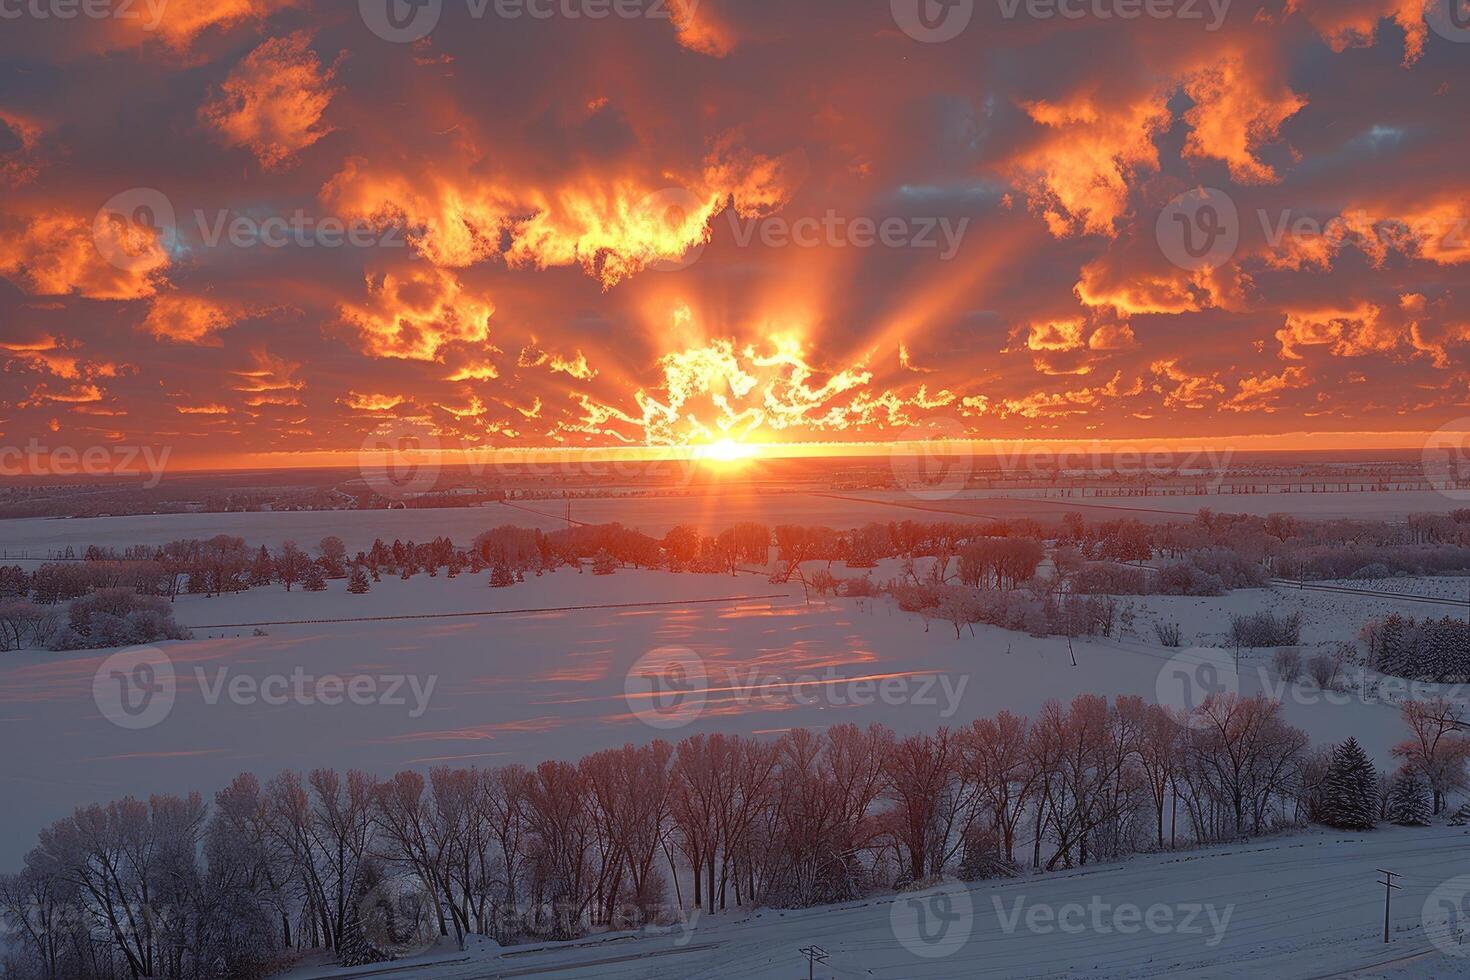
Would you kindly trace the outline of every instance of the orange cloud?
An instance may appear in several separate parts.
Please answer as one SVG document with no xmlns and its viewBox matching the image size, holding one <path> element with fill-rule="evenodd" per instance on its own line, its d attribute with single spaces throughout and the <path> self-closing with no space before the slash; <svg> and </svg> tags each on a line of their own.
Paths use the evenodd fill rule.
<svg viewBox="0 0 1470 980">
<path fill-rule="evenodd" d="M 680 261 L 690 250 L 709 241 L 709 224 L 731 201 L 743 216 L 763 214 L 782 206 L 799 174 L 800 159 L 771 158 L 742 151 L 729 136 L 718 141 L 698 176 L 686 183 L 650 184 L 643 180 L 599 172 L 546 187 L 531 181 L 512 188 L 476 177 L 425 177 L 420 173 L 397 173 L 354 157 L 322 188 L 321 199 L 344 216 L 407 227 L 409 244 L 437 266 L 461 267 L 502 256 L 512 269 L 534 269 L 578 265 L 609 289 L 650 266 Z"/>
<path fill-rule="evenodd" d="M 1376 42 L 1381 23 L 1390 19 L 1405 32 L 1404 65 L 1412 65 L 1422 56 L 1427 38 L 1426 0 L 1288 0 L 1287 13 L 1300 13 L 1322 34 L 1334 51 L 1341 53 L 1350 48 L 1371 46 Z"/>
<path fill-rule="evenodd" d="M 290 166 L 298 154 L 330 132 L 320 121 L 336 92 L 329 86 L 335 72 L 323 69 L 315 52 L 308 47 L 309 34 L 303 31 L 269 40 L 252 51 L 233 69 L 221 87 L 220 94 L 201 108 L 200 119 L 216 130 L 228 145 L 248 148 L 266 170 L 281 170 Z"/>
<path fill-rule="evenodd" d="M 1376 352 L 1391 351 L 1403 342 L 1403 334 L 1382 322 L 1380 308 L 1372 303 L 1360 302 L 1355 307 L 1344 309 L 1317 309 L 1288 312 L 1285 326 L 1274 334 L 1281 345 L 1280 356 L 1284 359 L 1299 360 L 1304 357 L 1303 347 L 1327 347 L 1332 355 L 1342 357 L 1356 357 Z"/>
<path fill-rule="evenodd" d="M 1154 386 L 1154 390 L 1162 395 L 1166 407 L 1196 410 L 1205 408 L 1208 403 L 1225 392 L 1224 386 L 1217 382 L 1214 375 L 1196 374 L 1182 367 L 1177 359 L 1171 358 L 1153 362 L 1149 369 L 1160 379 Z"/>
<path fill-rule="evenodd" d="M 1273 168 L 1261 161 L 1256 154 L 1263 145 L 1278 140 L 1282 124 L 1307 105 L 1307 100 L 1291 91 L 1285 83 L 1276 80 L 1267 66 L 1230 55 L 1192 74 L 1185 82 L 1185 92 L 1196 104 L 1184 114 L 1192 130 L 1182 151 L 1185 157 L 1221 160 L 1228 165 L 1232 179 L 1243 184 L 1268 184 L 1279 179 Z"/>
<path fill-rule="evenodd" d="M 49 296 L 79 295 L 88 299 L 129 300 L 144 298 L 155 294 L 170 260 L 154 231 L 110 222 L 98 222 L 95 231 L 91 221 L 61 213 L 53 213 L 30 220 L 21 219 L 20 228 L 0 235 L 0 275 L 10 279 L 30 293 Z M 121 257 L 120 267 L 104 259 L 104 253 Z"/>
<path fill-rule="evenodd" d="M 162 293 L 154 299 L 141 327 L 158 339 L 193 344 L 205 343 L 246 315 L 245 309 L 237 304 L 217 301 L 208 297 L 174 293 Z"/>
<path fill-rule="evenodd" d="M 673 22 L 679 43 L 687 49 L 715 57 L 724 57 L 735 47 L 735 39 L 729 28 L 716 20 L 707 5 L 698 0 L 669 0 L 668 10 Z"/>
<path fill-rule="evenodd" d="M 1066 103 L 1030 102 L 1022 105 L 1033 120 L 1047 129 L 1038 145 L 1020 155 L 1011 165 L 1012 178 L 1025 189 L 1033 209 L 1041 213 L 1054 237 L 1062 238 L 1077 234 L 1117 235 L 1114 222 L 1128 212 L 1129 182 L 1139 170 L 1157 170 L 1159 162 L 1153 136 L 1167 128 L 1172 118 L 1164 94 L 1150 95 L 1119 111 L 1100 110 L 1087 96 Z"/>
<path fill-rule="evenodd" d="M 262 21 L 277 10 L 297 5 L 300 0 L 168 0 L 156 22 L 148 4 L 140 2 L 132 6 L 141 15 L 134 18 L 115 18 L 111 21 L 121 27 L 119 37 L 133 44 L 139 44 L 156 37 L 177 51 L 186 51 L 200 35 L 209 30 L 235 27 L 250 21 Z"/>
<path fill-rule="evenodd" d="M 366 352 L 378 357 L 418 360 L 437 360 L 445 346 L 456 341 L 483 343 L 489 339 L 489 322 L 495 308 L 488 302 L 465 293 L 458 279 L 450 272 L 420 264 L 402 273 L 387 273 L 366 279 L 368 298 L 366 303 L 340 305 L 339 312 L 343 320 L 357 329 Z"/>
<path fill-rule="evenodd" d="M 569 359 L 529 345 L 520 352 L 517 365 L 523 368 L 546 366 L 554 373 L 560 372 L 580 380 L 589 380 L 596 377 L 598 372 L 589 366 L 585 354 L 578 350 L 573 358 Z"/>
<path fill-rule="evenodd" d="M 1261 412 L 1271 415 L 1278 410 L 1277 401 L 1280 395 L 1287 390 L 1305 387 L 1310 383 L 1304 367 L 1286 367 L 1281 374 L 1243 378 L 1239 383 L 1235 395 L 1220 404 L 1221 409 L 1236 412 Z"/>
<path fill-rule="evenodd" d="M 1083 346 L 1083 334 L 1086 321 L 1078 319 L 1031 324 L 1026 346 L 1033 351 L 1068 351 L 1077 349 Z"/>
<path fill-rule="evenodd" d="M 349 393 L 348 397 L 342 400 L 348 407 L 356 411 L 379 412 L 390 411 L 405 402 L 404 396 L 373 393 L 359 393 L 354 391 Z"/>
</svg>

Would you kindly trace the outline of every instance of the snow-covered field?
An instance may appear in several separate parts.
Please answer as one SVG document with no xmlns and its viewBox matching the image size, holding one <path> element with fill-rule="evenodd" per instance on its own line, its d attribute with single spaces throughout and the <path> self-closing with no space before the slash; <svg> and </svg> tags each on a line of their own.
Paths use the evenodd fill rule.
<svg viewBox="0 0 1470 980">
<path fill-rule="evenodd" d="M 340 580 L 320 594 L 266 587 L 223 597 L 180 596 L 175 609 L 195 638 L 157 645 L 146 680 L 172 679 L 139 717 L 120 713 L 114 686 L 139 666 L 118 651 L 10 653 L 0 657 L 0 731 L 12 734 L 0 768 L 8 804 L 0 813 L 0 869 L 14 868 L 42 826 L 80 804 L 159 792 L 215 791 L 241 771 L 358 767 L 382 775 L 404 768 L 573 759 L 599 748 L 714 731 L 751 734 L 879 721 L 903 734 L 963 723 L 1003 710 L 1033 715 L 1045 701 L 1090 693 L 1169 699 L 1184 651 L 1160 646 L 1153 624 L 1180 624 L 1184 642 L 1223 659 L 1230 615 L 1266 609 L 1302 613 L 1304 650 L 1354 638 L 1362 621 L 1394 611 L 1417 616 L 1456 612 L 1415 598 L 1459 599 L 1470 585 L 1463 577 L 1326 583 L 1403 597 L 1280 587 L 1212 597 L 1132 597 L 1131 627 L 1118 640 L 1042 638 L 980 626 L 958 638 L 948 623 L 898 611 L 888 600 L 812 599 L 757 572 L 731 576 L 624 570 L 606 578 L 564 569 L 503 590 L 487 588 L 487 574 L 383 579 L 365 596 L 349 596 Z M 1125 976 L 1470 977 L 1470 960 L 1444 956 L 1420 927 L 1426 902 L 1444 880 L 1470 872 L 1470 835 L 1442 826 L 1352 836 L 1319 832 L 905 898 L 881 897 L 834 908 L 701 916 L 663 936 L 608 936 L 550 947 L 446 955 L 393 976 L 479 978 L 537 975 L 622 977 L 797 977 L 806 973 L 799 949 L 814 943 L 832 954 L 816 977 Z M 119 544 L 230 532 L 256 542 L 340 534 L 356 549 L 376 536 L 465 541 L 493 523 L 529 523 L 521 509 L 216 515 L 29 523 L 31 548 L 95 542 Z M 1355 736 L 1383 768 L 1404 732 L 1395 706 L 1358 690 L 1356 671 L 1343 695 L 1280 686 L 1269 669 L 1270 651 L 1243 651 L 1236 682 L 1241 693 L 1271 692 L 1317 745 Z M 688 684 L 671 712 L 637 682 L 652 651 L 685 667 Z M 1377 867 L 1399 872 L 1391 947 L 1381 944 L 1382 887 L 1374 884 Z M 832 511 L 844 503 L 827 499 L 825 512 L 781 517 L 838 524 L 906 516 L 886 503 L 869 517 Z M 1150 910 L 1168 927 L 1129 931 Z M 711 520 L 723 525 L 748 515 L 721 507 Z M 872 576 L 894 578 L 899 567 L 885 561 Z M 652 530 L 688 517 L 672 508 Z"/>
<path fill-rule="evenodd" d="M 1446 978 L 1470 976 L 1470 947 L 1452 942 L 1465 921 L 1451 903 L 1470 882 L 1454 880 L 1470 870 L 1470 834 L 1463 828 L 1384 829 L 1363 835 L 1319 831 L 1007 881 L 947 884 L 937 889 L 806 910 L 742 912 L 693 917 L 665 935 L 615 934 L 567 944 L 436 956 L 432 965 L 393 971 L 393 977 L 463 980 L 539 975 L 626 980 L 685 978 L 691 980 L 785 980 L 808 975 L 803 949 L 816 944 L 830 955 L 812 974 L 822 980 L 866 977 L 911 980 L 1053 977 L 1092 978 Z M 1396 872 L 1388 946 L 1383 943 L 1384 893 L 1378 868 Z M 348 976 L 348 970 L 302 970 L 292 978 Z"/>
<path fill-rule="evenodd" d="M 0 780 L 14 791 L 0 816 L 0 866 L 14 865 L 41 826 L 81 803 L 160 791 L 215 790 L 243 769 L 265 776 L 287 768 L 360 767 L 381 773 L 442 763 L 490 765 L 578 757 L 598 748 L 707 731 L 755 733 L 844 722 L 884 722 L 902 733 L 961 723 L 1005 709 L 1031 714 L 1051 697 L 1066 701 L 1081 693 L 1161 695 L 1160 681 L 1178 652 L 1158 646 L 1149 623 L 1155 618 L 1183 624 L 1186 643 L 1217 643 L 1231 613 L 1275 605 L 1306 610 L 1307 643 L 1346 637 L 1369 609 L 1409 604 L 1309 592 L 1243 592 L 1212 599 L 1154 597 L 1143 601 L 1132 639 L 1075 641 L 1076 668 L 1066 638 L 1037 638 L 982 626 L 956 640 L 951 625 L 900 612 L 887 601 L 830 600 L 804 605 L 800 587 L 772 586 L 763 575 L 713 576 L 625 570 L 606 578 L 564 570 L 506 589 L 487 589 L 485 575 L 383 580 L 366 596 L 349 596 L 340 580 L 317 594 L 271 587 L 219 598 L 181 596 L 175 608 L 195 639 L 159 644 L 177 684 L 166 714 L 146 728 L 119 728 L 99 708 L 112 689 L 105 663 L 114 652 L 21 652 L 0 657 L 0 725 L 21 737 L 0 763 Z M 1285 691 L 1287 715 L 1320 743 L 1356 736 L 1383 764 L 1402 731 L 1394 707 L 1359 697 L 1326 699 L 1311 692 Z M 640 693 L 627 694 L 627 674 L 644 654 L 672 647 L 701 673 L 698 710 L 668 717 L 644 711 Z M 357 679 L 366 694 L 333 705 L 311 685 L 323 678 Z M 1273 677 L 1247 651 L 1239 683 L 1244 694 L 1272 687 Z M 291 620 L 344 620 L 254 627 Z M 99 670 L 104 700 L 94 697 Z"/>
<path fill-rule="evenodd" d="M 659 537 L 674 525 L 687 523 L 718 532 L 740 521 L 812 524 L 851 528 L 871 521 L 1035 518 L 1054 518 L 1073 510 L 1101 520 L 1130 516 L 1152 523 L 1187 517 L 1206 507 L 1219 512 L 1265 515 L 1278 512 L 1319 519 L 1338 518 L 1401 520 L 1409 513 L 1443 513 L 1463 504 L 1434 492 L 1330 493 L 1125 497 L 1040 497 L 1037 492 L 965 492 L 948 499 L 928 499 L 899 491 L 759 494 L 733 491 L 714 495 L 598 498 L 572 501 L 572 519 L 588 523 L 619 522 Z M 307 546 L 330 534 L 339 535 L 353 551 L 367 548 L 374 538 L 427 541 L 444 534 L 465 545 L 478 533 L 499 523 L 550 529 L 565 526 L 565 501 L 532 500 L 470 508 L 158 515 L 75 519 L 24 519 L 0 521 L 0 550 L 42 557 L 70 546 L 79 550 L 93 544 L 120 548 L 134 544 L 159 544 L 179 538 L 207 538 L 223 532 L 274 547 L 289 538 Z"/>
</svg>

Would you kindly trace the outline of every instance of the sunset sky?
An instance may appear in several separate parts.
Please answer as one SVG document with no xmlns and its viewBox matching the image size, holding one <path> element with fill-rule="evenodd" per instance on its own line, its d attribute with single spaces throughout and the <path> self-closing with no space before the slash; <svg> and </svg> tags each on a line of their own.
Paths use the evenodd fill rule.
<svg viewBox="0 0 1470 980">
<path fill-rule="evenodd" d="M 1470 415 L 1470 35 L 1416 0 L 1179 0 L 1198 15 L 1161 18 L 1035 17 L 1000 0 L 930 10 L 971 18 L 955 38 L 922 40 L 905 31 L 904 0 L 622 0 L 644 16 L 592 18 L 598 0 L 546 0 L 547 17 L 497 15 L 495 1 L 442 0 L 433 29 L 415 42 L 381 38 L 383 1 L 275 0 L 143 0 L 105 17 L 59 18 L 55 0 L 0 1 L 0 444 L 170 444 L 177 462 L 290 461 L 325 451 L 355 452 L 374 433 L 410 425 L 452 446 L 615 447 L 733 442 L 880 442 L 931 435 L 993 439 L 1161 439 L 1316 433 L 1424 433 Z M 1234 204 L 1239 245 L 1200 264 L 1170 245 L 1172 200 L 1203 187 Z M 232 234 L 274 217 L 304 225 L 273 246 Z M 111 220 L 110 210 L 173 210 L 157 227 Z M 337 247 L 328 218 L 353 229 L 359 243 Z"/>
</svg>

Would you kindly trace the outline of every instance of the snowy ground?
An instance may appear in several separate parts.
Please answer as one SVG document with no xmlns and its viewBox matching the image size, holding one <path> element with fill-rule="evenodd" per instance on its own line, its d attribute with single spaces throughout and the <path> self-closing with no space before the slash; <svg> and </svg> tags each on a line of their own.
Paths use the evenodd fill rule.
<svg viewBox="0 0 1470 980">
<path fill-rule="evenodd" d="M 692 919 L 666 936 L 646 937 L 622 934 L 553 946 L 492 951 L 391 973 L 393 977 L 468 980 L 537 975 L 625 980 L 644 978 L 790 980 L 808 975 L 800 949 L 816 944 L 831 955 L 813 974 L 823 980 L 865 977 L 920 980 L 1047 977 L 1306 978 L 1344 977 L 1443 978 L 1470 976 L 1470 945 L 1454 945 L 1453 904 L 1470 886 L 1470 857 L 1470 835 L 1463 829 L 1438 827 L 1418 830 L 1383 829 L 1367 834 L 1314 832 L 1002 882 L 985 882 L 808 910 L 730 913 Z M 1398 873 L 1391 909 L 1391 944 L 1383 944 L 1384 892 L 1377 868 Z M 300 977 L 345 975 L 346 971 L 302 971 Z"/>
<path fill-rule="evenodd" d="M 1201 509 L 1263 515 L 1279 512 L 1320 519 L 1345 517 L 1401 521 L 1409 513 L 1442 513 L 1463 504 L 1434 492 L 1309 493 L 1118 498 L 1040 497 L 1037 492 L 966 492 L 947 499 L 929 499 L 899 491 L 758 494 L 734 491 L 709 496 L 615 497 L 572 501 L 573 519 L 588 523 L 618 522 L 660 536 L 675 524 L 690 523 L 715 532 L 742 521 L 819 524 L 840 527 L 908 519 L 924 521 L 1030 517 L 1052 519 L 1073 510 L 1101 520 L 1129 516 L 1153 523 L 1191 516 Z M 80 550 L 91 544 L 121 548 L 133 544 L 159 544 L 179 538 L 207 538 L 222 532 L 274 547 L 287 538 L 311 546 L 328 534 L 340 535 L 351 550 L 366 549 L 374 538 L 426 541 L 443 534 L 464 545 L 480 532 L 499 523 L 551 529 L 565 526 L 566 505 L 564 501 L 534 500 L 469 508 L 269 513 L 185 514 L 74 519 L 25 519 L 0 521 L 0 551 L 41 557 L 69 546 Z"/>
<path fill-rule="evenodd" d="M 1134 597 L 1132 630 L 1123 639 L 1074 641 L 980 628 L 957 639 L 950 624 L 900 612 L 885 600 L 803 601 L 801 586 L 772 586 L 764 575 L 710 576 L 624 570 L 609 578 L 563 570 L 508 589 L 488 589 L 485 575 L 383 580 L 366 596 L 350 596 L 338 580 L 323 594 L 267 588 L 221 598 L 180 597 L 175 609 L 195 639 L 159 645 L 176 686 L 146 727 L 119 727 L 108 665 L 117 651 L 8 654 L 0 658 L 0 732 L 14 733 L 0 768 L 9 806 L 0 811 L 0 869 L 13 869 L 41 826 L 79 804 L 156 792 L 215 791 L 239 771 L 359 767 L 381 774 L 444 763 L 490 765 L 578 757 L 597 748 L 705 732 L 771 733 L 794 727 L 880 721 L 905 734 L 1010 710 L 1031 715 L 1047 700 L 1092 693 L 1170 700 L 1183 652 L 1158 645 L 1153 623 L 1179 623 L 1186 641 L 1221 656 L 1231 613 L 1301 611 L 1304 648 L 1352 639 L 1363 620 L 1395 611 L 1418 616 L 1457 613 L 1414 596 L 1460 597 L 1470 584 L 1462 578 L 1333 583 L 1405 598 L 1278 588 L 1213 597 Z M 806 974 L 798 949 L 815 942 L 833 955 L 817 977 L 1125 976 L 1470 977 L 1470 959 L 1445 957 L 1420 928 L 1425 903 L 1444 880 L 1470 873 L 1470 836 L 1442 827 L 1346 836 L 1316 833 L 948 892 L 922 900 L 879 898 L 827 910 L 717 914 L 660 937 L 612 936 L 556 947 L 441 955 L 433 964 L 385 974 L 394 977 L 798 977 Z M 355 549 L 375 535 L 464 540 L 495 522 L 528 523 L 525 511 L 463 511 L 218 515 L 100 521 L 20 522 L 75 542 L 127 543 L 230 531 L 254 541 L 342 534 Z M 1287 716 L 1321 745 L 1354 735 L 1383 766 L 1403 732 L 1395 706 L 1356 689 L 1329 697 L 1307 686 L 1281 688 L 1269 669 L 1270 651 L 1245 651 L 1234 683 L 1247 696 L 1263 689 L 1282 698 Z M 628 677 L 647 652 L 672 649 L 696 671 L 673 712 L 660 711 Z M 1381 944 L 1382 888 L 1374 884 L 1376 867 L 1400 872 L 1392 947 Z M 1118 929 L 1134 906 L 1174 923 L 1157 934 Z M 842 524 L 863 521 L 827 499 L 825 513 L 784 518 Z M 359 698 L 316 681 L 366 682 Z M 911 516 L 884 503 L 871 520 Z M 885 562 L 873 578 L 893 578 L 898 568 Z M 743 515 L 720 508 L 721 523 Z M 935 931 L 920 934 L 918 912 Z M 299 977 L 342 974 L 306 969 Z"/>
<path fill-rule="evenodd" d="M 800 587 L 772 586 L 763 575 L 711 576 L 625 570 L 606 578 L 565 570 L 507 589 L 488 589 L 486 575 L 382 580 L 367 596 L 350 596 L 338 580 L 324 594 L 266 588 L 221 598 L 181 597 L 175 608 L 195 639 L 158 645 L 176 682 L 163 714 L 141 729 L 117 726 L 113 651 L 12 653 L 0 659 L 0 731 L 23 732 L 22 748 L 0 758 L 0 780 L 13 791 L 0 817 L 0 867 L 13 866 L 41 826 L 78 804 L 152 792 L 214 791 L 243 769 L 265 776 L 287 768 L 360 767 L 381 773 L 442 763 L 490 765 L 578 757 L 598 748 L 707 731 L 769 733 L 792 727 L 880 721 L 903 733 L 959 724 L 1006 709 L 1030 715 L 1051 697 L 1066 701 L 1081 693 L 1173 698 L 1178 652 L 1157 645 L 1151 618 L 1183 623 L 1186 643 L 1219 643 L 1230 613 L 1272 606 L 1305 609 L 1307 642 L 1348 637 L 1364 613 L 1410 603 L 1289 590 L 1246 592 L 1210 599 L 1152 597 L 1142 601 L 1133 639 L 1065 641 L 982 627 L 957 639 L 950 624 L 899 612 L 887 600 L 803 602 Z M 1355 735 L 1383 764 L 1402 733 L 1396 708 L 1377 699 L 1291 688 L 1279 691 L 1289 718 L 1322 744 Z M 671 648 L 691 672 L 675 712 L 650 711 L 649 691 L 628 688 L 628 674 L 645 654 Z M 1274 690 L 1268 651 L 1244 652 L 1239 690 Z M 353 699 L 334 689 L 335 677 L 365 685 Z"/>
</svg>

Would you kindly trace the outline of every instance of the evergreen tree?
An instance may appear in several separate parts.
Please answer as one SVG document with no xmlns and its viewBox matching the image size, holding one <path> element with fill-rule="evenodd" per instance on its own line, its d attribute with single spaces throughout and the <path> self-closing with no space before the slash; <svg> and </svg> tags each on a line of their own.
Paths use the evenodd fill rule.
<svg viewBox="0 0 1470 980">
<path fill-rule="evenodd" d="M 348 902 L 338 949 L 338 961 L 341 966 L 359 966 L 388 961 L 391 957 L 372 943 L 366 934 L 363 926 L 359 904 L 364 897 L 358 889 L 357 900 Z"/>
<path fill-rule="evenodd" d="M 1354 738 L 1350 738 L 1333 750 L 1323 789 L 1322 821 L 1329 826 L 1346 830 L 1371 830 L 1376 823 L 1377 803 L 1376 773 L 1373 765 Z"/>
<path fill-rule="evenodd" d="M 303 580 L 303 588 L 307 591 L 322 591 L 327 588 L 325 572 L 321 565 L 312 561 L 307 567 L 305 576 Z"/>
<path fill-rule="evenodd" d="M 1376 639 L 1377 669 L 1386 674 L 1397 676 L 1404 676 L 1408 658 L 1404 649 L 1408 629 L 1404 618 L 1396 612 L 1386 617 L 1379 627 Z"/>
<path fill-rule="evenodd" d="M 1470 822 L 1470 801 L 1460 807 L 1451 817 L 1449 821 L 1450 826 L 1459 827 L 1464 826 Z"/>
<path fill-rule="evenodd" d="M 601 550 L 594 558 L 592 565 L 594 575 L 609 575 L 614 574 L 617 568 L 617 561 L 607 550 Z"/>
<path fill-rule="evenodd" d="M 514 577 L 508 565 L 501 563 L 497 563 L 492 569 L 489 582 L 490 586 L 496 588 L 513 586 L 515 581 Z"/>
<path fill-rule="evenodd" d="M 370 589 L 368 577 L 362 566 L 355 564 L 350 574 L 347 592 L 351 594 L 366 594 Z"/>
<path fill-rule="evenodd" d="M 1409 768 L 1401 771 L 1395 778 L 1389 793 L 1387 819 L 1394 824 L 1402 826 L 1424 826 L 1429 825 L 1432 807 L 1427 779 L 1416 769 Z"/>
<path fill-rule="evenodd" d="M 268 550 L 265 545 L 262 545 L 255 558 L 251 568 L 249 581 L 251 586 L 263 586 L 268 585 L 274 580 L 275 574 L 274 566 Z"/>
</svg>

